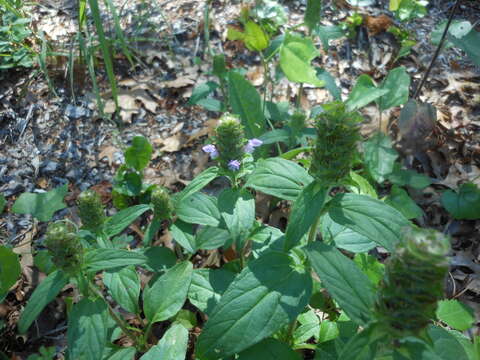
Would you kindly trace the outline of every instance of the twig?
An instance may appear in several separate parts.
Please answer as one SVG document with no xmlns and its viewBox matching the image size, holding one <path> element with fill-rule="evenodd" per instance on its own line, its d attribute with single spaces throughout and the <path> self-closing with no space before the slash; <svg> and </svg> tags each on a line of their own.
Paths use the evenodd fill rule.
<svg viewBox="0 0 480 360">
<path fill-rule="evenodd" d="M 461 1 L 462 0 L 456 0 L 455 4 L 451 10 L 448 20 L 439 43 L 434 54 L 429 66 L 422 79 L 414 94 L 413 99 L 417 99 L 423 86 L 427 79 L 431 71 L 436 60 L 439 55 L 446 37 L 449 27 L 452 21 L 457 8 Z"/>
</svg>

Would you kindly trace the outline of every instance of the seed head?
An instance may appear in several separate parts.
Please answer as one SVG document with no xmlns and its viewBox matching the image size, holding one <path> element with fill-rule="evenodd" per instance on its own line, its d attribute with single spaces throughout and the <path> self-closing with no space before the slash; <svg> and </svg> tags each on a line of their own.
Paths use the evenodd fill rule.
<svg viewBox="0 0 480 360">
<path fill-rule="evenodd" d="M 220 165 L 225 169 L 229 169 L 228 165 L 232 160 L 236 160 L 240 161 L 243 157 L 245 153 L 244 146 L 246 142 L 243 128 L 237 117 L 227 113 L 221 117 L 219 126 L 216 129 L 216 149 L 218 149 Z"/>
<path fill-rule="evenodd" d="M 79 269 L 82 262 L 82 248 L 79 237 L 78 237 L 72 224 L 59 221 L 60 222 L 51 223 L 47 228 L 45 244 L 49 253 L 52 257 L 52 261 L 56 266 L 58 268 L 68 273 L 72 273 Z"/>
<path fill-rule="evenodd" d="M 77 200 L 80 218 L 84 227 L 89 230 L 94 231 L 98 231 L 102 226 L 105 221 L 105 217 L 104 208 L 99 195 L 95 191 L 91 190 L 86 190 L 79 195 Z"/>
<path fill-rule="evenodd" d="M 154 212 L 154 216 L 162 220 L 170 219 L 172 217 L 174 210 L 174 206 L 170 196 L 166 189 L 161 187 L 157 187 L 152 191 L 151 198 L 151 203 L 153 204 Z"/>
</svg>

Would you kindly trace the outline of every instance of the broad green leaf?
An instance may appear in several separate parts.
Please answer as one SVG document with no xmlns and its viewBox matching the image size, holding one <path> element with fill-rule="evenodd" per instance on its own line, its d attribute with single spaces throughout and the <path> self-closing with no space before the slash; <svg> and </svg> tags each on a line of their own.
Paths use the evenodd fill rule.
<svg viewBox="0 0 480 360">
<path fill-rule="evenodd" d="M 85 297 L 78 303 L 74 305 L 69 314 L 68 323 L 67 339 L 68 345 L 67 349 L 70 359 L 87 360 L 95 360 L 102 359 L 107 342 L 107 329 L 106 324 L 109 316 L 107 304 L 103 300 L 99 299 L 93 301 Z"/>
<path fill-rule="evenodd" d="M 179 193 L 175 194 L 174 199 L 177 202 L 179 202 L 191 195 L 192 195 L 202 189 L 218 176 L 219 168 L 217 167 L 210 167 L 202 172 L 198 175 Z"/>
<path fill-rule="evenodd" d="M 190 97 L 187 103 L 187 105 L 198 105 L 200 101 L 205 99 L 218 88 L 218 84 L 212 81 L 208 81 L 199 85 L 194 88 Z"/>
<path fill-rule="evenodd" d="M 252 51 L 261 51 L 267 48 L 269 43 L 268 37 L 259 25 L 254 22 L 250 20 L 245 23 L 245 34 L 244 41 L 247 48 Z"/>
<path fill-rule="evenodd" d="M 337 323 L 332 321 L 327 320 L 323 320 L 320 325 L 320 328 L 318 338 L 318 343 L 326 342 L 332 340 L 336 338 L 340 335 Z"/>
<path fill-rule="evenodd" d="M 366 274 L 373 285 L 376 286 L 384 276 L 384 264 L 381 263 L 373 256 L 365 253 L 355 254 L 354 261 L 359 268 Z"/>
<path fill-rule="evenodd" d="M 301 356 L 293 350 L 286 344 L 276 339 L 272 338 L 268 338 L 255 345 L 240 353 L 237 360 L 301 360 Z"/>
<path fill-rule="evenodd" d="M 358 77 L 357 81 L 352 90 L 346 102 L 347 107 L 348 111 L 353 111 L 363 107 L 374 101 L 384 95 L 388 93 L 388 90 L 379 88 L 376 87 L 374 82 L 369 75 L 363 74 Z"/>
<path fill-rule="evenodd" d="M 4 196 L 5 195 L 0 194 L 0 215 L 4 210 L 7 202 Z"/>
<path fill-rule="evenodd" d="M 388 180 L 393 184 L 400 186 L 407 186 L 411 187 L 415 189 L 422 189 L 428 186 L 432 183 L 431 179 L 427 176 L 420 174 L 413 170 L 406 169 L 402 169 L 400 165 L 397 162 L 394 166 L 393 172 L 387 176 Z"/>
<path fill-rule="evenodd" d="M 125 154 L 125 161 L 126 165 L 137 170 L 138 171 L 142 171 L 148 164 L 150 160 L 153 150 L 152 146 L 145 137 L 141 136 L 135 136 L 132 141 L 131 146 L 126 149 Z"/>
<path fill-rule="evenodd" d="M 389 71 L 388 75 L 382 83 L 380 87 L 382 89 L 388 90 L 388 92 L 382 96 L 377 100 L 379 106 L 382 111 L 390 108 L 396 106 L 402 105 L 408 101 L 410 82 L 410 78 L 406 71 L 405 67 L 399 67 Z"/>
<path fill-rule="evenodd" d="M 391 193 L 384 199 L 385 203 L 393 207 L 399 211 L 403 214 L 405 218 L 410 219 L 414 219 L 423 216 L 423 211 L 415 202 L 404 189 L 403 189 L 395 185 L 391 188 Z"/>
<path fill-rule="evenodd" d="M 107 358 L 106 360 L 133 360 L 135 359 L 136 349 L 133 347 L 128 347 L 126 348 L 121 348 L 116 351 Z"/>
<path fill-rule="evenodd" d="M 214 227 L 209 226 L 205 226 L 198 231 L 196 235 L 195 242 L 198 249 L 207 250 L 213 250 L 223 246 L 227 243 L 231 243 L 231 240 L 229 231 L 225 229 Z"/>
<path fill-rule="evenodd" d="M 143 295 L 144 312 L 146 317 L 150 323 L 166 320 L 175 315 L 182 307 L 185 302 L 192 278 L 193 268 L 192 263 L 185 261 L 169 269 L 150 286 L 145 289 Z"/>
<path fill-rule="evenodd" d="M 316 70 L 316 74 L 319 79 L 325 82 L 325 87 L 330 93 L 334 99 L 334 100 L 338 100 L 341 101 L 341 92 L 339 88 L 336 83 L 335 78 L 326 70 L 321 68 L 317 68 Z M 318 0 L 314 0 L 312 1 L 316 1 Z"/>
<path fill-rule="evenodd" d="M 322 3 L 320 0 L 307 0 L 307 5 L 304 17 L 304 23 L 308 26 L 310 33 L 311 34 L 316 27 L 320 22 Z"/>
<path fill-rule="evenodd" d="M 375 242 L 371 241 L 368 237 L 362 235 L 348 228 L 333 221 L 328 213 L 327 213 L 322 216 L 320 226 L 320 230 L 325 241 L 334 245 L 339 248 L 355 253 L 367 252 L 377 246 Z"/>
<path fill-rule="evenodd" d="M 350 186 L 349 188 L 352 192 L 363 195 L 367 195 L 373 198 L 378 199 L 378 195 L 375 189 L 370 183 L 369 181 L 362 176 L 353 171 L 350 171 L 350 177 L 354 185 Z"/>
<path fill-rule="evenodd" d="M 387 337 L 387 334 L 374 324 L 367 327 L 353 337 L 344 347 L 339 355 L 338 360 L 371 360 L 376 358 L 377 348 L 382 339 Z"/>
<path fill-rule="evenodd" d="M 303 167 L 292 161 L 279 158 L 270 158 L 265 160 L 259 160 L 254 171 L 250 175 L 245 186 L 250 187 L 261 192 L 287 200 L 295 200 L 304 187 L 314 180 Z"/>
<path fill-rule="evenodd" d="M 244 241 L 248 235 L 252 227 L 255 220 L 255 199 L 247 189 L 242 189 L 238 190 L 234 189 L 226 189 L 218 196 L 218 208 L 233 241 L 236 245 L 239 252 L 243 249 Z"/>
<path fill-rule="evenodd" d="M 183 220 L 178 220 L 170 226 L 170 231 L 174 240 L 180 245 L 187 251 L 193 255 L 198 249 L 196 244 L 194 232 L 193 225 L 182 221 Z"/>
<path fill-rule="evenodd" d="M 89 271 L 94 272 L 128 266 L 131 265 L 139 265 L 147 263 L 147 257 L 141 253 L 122 249 L 104 248 L 97 249 L 93 249 L 85 253 L 84 264 Z"/>
<path fill-rule="evenodd" d="M 396 243 L 400 240 L 403 228 L 410 226 L 409 222 L 400 212 L 388 205 L 378 200 L 363 195 L 351 194 L 338 194 L 330 203 L 329 210 L 329 214 L 333 221 L 363 235 L 392 252 L 394 250 Z"/>
<path fill-rule="evenodd" d="M 195 269 L 193 273 L 191 284 L 188 293 L 188 298 L 191 303 L 204 313 L 210 315 L 212 311 L 218 303 L 222 295 L 234 279 L 236 274 L 230 271 L 223 269 Z"/>
<path fill-rule="evenodd" d="M 367 276 L 356 266 L 354 262 L 345 256 L 338 250 L 335 247 L 327 245 L 321 242 L 314 242 L 304 248 L 313 268 L 328 291 L 352 320 L 359 324 L 363 325 L 369 322 L 373 318 L 372 310 L 375 299 L 375 293 L 372 286 Z"/>
<path fill-rule="evenodd" d="M 459 341 L 450 333 L 446 330 L 438 326 L 430 325 L 427 331 L 433 343 L 433 348 L 439 360 L 469 360 L 467 354 L 465 350 Z"/>
<path fill-rule="evenodd" d="M 402 0 L 390 0 L 389 5 L 389 11 L 393 11 L 391 12 L 398 10 L 399 7 Z"/>
<path fill-rule="evenodd" d="M 0 246 L 0 303 L 2 302 L 4 295 L 6 295 L 10 288 L 15 284 L 19 277 L 21 272 L 21 267 L 18 259 L 18 255 L 11 250 L 11 249 L 4 246 Z"/>
<path fill-rule="evenodd" d="M 38 285 L 30 297 L 21 315 L 18 325 L 18 331 L 22 334 L 26 333 L 31 324 L 37 317 L 48 303 L 49 303 L 56 297 L 63 287 L 67 284 L 68 278 L 64 273 L 58 270 L 53 272 Z"/>
<path fill-rule="evenodd" d="M 265 120 L 260 96 L 254 86 L 240 74 L 231 70 L 228 74 L 228 79 L 229 101 L 233 111 L 233 113 L 239 115 L 247 137 L 250 138 L 257 138 L 264 132 L 265 126 Z"/>
<path fill-rule="evenodd" d="M 103 273 L 103 281 L 113 299 L 126 310 L 132 313 L 139 313 L 139 308 L 138 304 L 141 286 L 139 278 L 134 266 L 130 266 L 119 270 L 107 271 Z"/>
<path fill-rule="evenodd" d="M 441 197 L 441 203 L 452 216 L 456 219 L 461 219 L 474 220 L 480 218 L 480 190 L 477 185 L 470 183 L 465 183 L 460 186 L 457 193 L 451 190 L 449 190 L 443 193 Z"/>
<path fill-rule="evenodd" d="M 454 32 L 451 36 L 449 33 L 449 40 L 457 47 L 461 48 L 467 55 L 470 59 L 476 66 L 480 66 L 480 32 L 473 29 L 468 33 L 461 37 L 456 37 Z M 457 32 L 458 35 L 461 32 Z M 448 31 L 451 33 L 451 30 Z"/>
<path fill-rule="evenodd" d="M 308 83 L 320 87 L 324 86 L 324 82 L 317 78 L 316 71 L 311 65 L 311 61 L 319 55 L 318 51 L 315 47 L 311 39 L 302 37 L 298 35 L 287 34 L 280 50 L 280 67 L 288 79 L 293 82 L 300 83 Z"/>
<path fill-rule="evenodd" d="M 438 319 L 442 321 L 451 327 L 457 330 L 464 331 L 470 328 L 475 320 L 474 314 L 472 309 L 466 305 L 457 300 L 454 299 L 450 300 L 443 300 L 438 303 L 438 307 L 436 313 Z"/>
<path fill-rule="evenodd" d="M 120 233 L 141 215 L 148 210 L 152 209 L 150 206 L 145 204 L 141 204 L 130 207 L 120 211 L 108 219 L 104 226 L 104 232 L 107 237 L 111 237 Z"/>
<path fill-rule="evenodd" d="M 295 201 L 292 208 L 286 232 L 285 251 L 289 250 L 298 244 L 302 238 L 308 231 L 320 214 L 328 194 L 328 188 L 323 187 L 322 185 L 315 181 L 304 188 Z"/>
<path fill-rule="evenodd" d="M 288 130 L 290 129 L 283 128 L 281 129 L 275 129 L 271 131 L 269 131 L 265 133 L 261 136 L 259 138 L 265 145 L 269 144 L 273 144 L 277 142 L 282 142 L 286 143 L 290 141 L 291 135 L 291 131 Z"/>
<path fill-rule="evenodd" d="M 185 360 L 188 346 L 188 331 L 182 324 L 174 323 L 167 331 L 159 342 L 140 358 L 140 360 Z"/>
<path fill-rule="evenodd" d="M 203 329 L 196 346 L 196 354 L 198 359 L 215 359 L 224 358 L 244 350 L 270 336 L 284 326 L 294 320 L 308 302 L 312 289 L 312 284 L 310 275 L 306 269 L 294 265 L 294 260 L 286 254 L 272 251 L 267 253 L 256 260 L 251 261 L 235 279 L 221 298 L 208 320 Z"/>
<path fill-rule="evenodd" d="M 143 265 L 147 270 L 155 272 L 162 272 L 169 268 L 173 267 L 176 263 L 176 257 L 174 252 L 168 248 L 164 247 L 156 246 L 147 248 L 144 253 L 148 261 Z"/>
<path fill-rule="evenodd" d="M 309 310 L 309 311 L 298 316 L 297 320 L 299 325 L 293 333 L 293 341 L 295 345 L 306 343 L 311 337 L 318 341 L 320 330 L 320 320 L 313 310 Z"/>
<path fill-rule="evenodd" d="M 317 26 L 314 32 L 314 34 L 320 37 L 324 51 L 328 51 L 329 49 L 329 41 L 332 40 L 338 39 L 346 35 L 345 30 L 343 30 L 341 26 L 336 25 L 333 25 L 329 26 Z"/>
<path fill-rule="evenodd" d="M 245 33 L 236 29 L 235 27 L 229 26 L 227 29 L 227 39 L 232 41 L 241 40 L 243 41 L 245 37 Z"/>
<path fill-rule="evenodd" d="M 162 219 L 156 216 L 154 216 L 150 223 L 148 225 L 143 238 L 143 245 L 146 246 L 150 246 L 156 235 L 162 226 Z"/>
<path fill-rule="evenodd" d="M 52 257 L 51 256 L 48 252 L 48 250 L 44 249 L 46 250 L 41 250 L 37 251 L 34 257 L 34 264 L 39 270 L 47 275 L 56 270 L 56 268 L 52 261 Z"/>
<path fill-rule="evenodd" d="M 181 201 L 181 202 L 177 204 L 176 213 L 179 219 L 187 223 L 197 224 L 201 225 L 218 226 L 220 222 L 220 213 L 217 206 L 217 199 L 203 193 L 197 192 Z"/>
<path fill-rule="evenodd" d="M 19 214 L 29 214 L 41 221 L 49 221 L 55 212 L 66 207 L 66 206 L 63 200 L 68 191 L 68 185 L 66 184 L 44 193 L 24 193 L 17 199 L 12 207 L 12 212 Z"/>
</svg>

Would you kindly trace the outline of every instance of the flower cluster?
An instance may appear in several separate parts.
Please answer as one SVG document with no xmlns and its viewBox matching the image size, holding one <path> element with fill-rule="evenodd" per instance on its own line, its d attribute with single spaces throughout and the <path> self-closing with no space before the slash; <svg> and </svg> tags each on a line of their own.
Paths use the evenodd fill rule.
<svg viewBox="0 0 480 360">
<path fill-rule="evenodd" d="M 398 245 L 395 254 L 386 262 L 385 276 L 380 285 L 379 296 L 375 306 L 376 316 L 380 323 L 387 328 L 389 333 L 396 337 L 400 337 L 417 334 L 427 326 L 435 316 L 437 301 L 443 297 L 444 287 L 444 280 L 448 270 L 448 261 L 446 256 L 450 248 L 449 239 L 439 232 L 428 229 L 412 229 L 406 231 L 402 242 Z"/>
<path fill-rule="evenodd" d="M 211 159 L 217 159 L 222 167 L 231 171 L 239 171 L 241 167 L 241 162 L 245 153 L 250 154 L 254 152 L 256 148 L 260 147 L 264 143 L 260 140 L 255 138 L 247 140 L 245 138 L 243 128 L 236 117 L 230 114 L 225 114 L 220 121 L 220 125 L 217 127 L 215 141 L 217 145 L 209 144 L 202 147 L 202 150 L 209 155 Z"/>
<path fill-rule="evenodd" d="M 160 187 L 156 187 L 152 192 L 151 197 L 151 202 L 153 205 L 153 210 L 155 217 L 162 220 L 166 220 L 171 218 L 174 211 L 174 206 L 170 196 L 168 192 L 165 188 Z"/>
<path fill-rule="evenodd" d="M 82 262 L 82 255 L 83 251 L 79 237 L 77 235 L 73 225 L 67 222 L 56 222 L 50 224 L 47 229 L 45 244 L 52 258 L 52 262 L 60 269 L 68 273 L 74 273 L 80 266 Z"/>
<path fill-rule="evenodd" d="M 91 190 L 86 190 L 79 195 L 77 200 L 78 204 L 79 215 L 83 225 L 85 228 L 91 231 L 99 231 L 106 219 L 104 211 L 104 208 L 99 195 L 95 191 Z"/>
</svg>

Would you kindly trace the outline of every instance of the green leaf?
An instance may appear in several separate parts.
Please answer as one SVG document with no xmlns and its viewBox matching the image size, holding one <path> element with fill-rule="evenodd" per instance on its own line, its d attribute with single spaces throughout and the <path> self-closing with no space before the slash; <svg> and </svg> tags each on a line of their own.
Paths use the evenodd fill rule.
<svg viewBox="0 0 480 360">
<path fill-rule="evenodd" d="M 140 265 L 147 262 L 147 257 L 141 253 L 122 249 L 104 248 L 97 249 L 93 249 L 85 253 L 84 264 L 89 271 L 94 272 L 128 266 L 131 265 Z"/>
<path fill-rule="evenodd" d="M 337 100 L 341 101 L 341 92 L 339 88 L 336 83 L 335 78 L 326 70 L 321 68 L 317 68 L 316 70 L 316 74 L 319 79 L 325 82 L 325 86 L 335 100 Z M 312 0 L 315 1 L 317 0 Z"/>
<path fill-rule="evenodd" d="M 128 347 L 126 348 L 121 348 L 116 351 L 107 358 L 106 360 L 133 360 L 135 359 L 136 349 L 133 347 Z"/>
<path fill-rule="evenodd" d="M 103 281 L 113 299 L 126 310 L 132 313 L 139 314 L 139 308 L 138 304 L 141 286 L 140 285 L 140 281 L 134 266 L 130 266 L 122 269 L 121 270 L 107 271 L 103 273 Z"/>
<path fill-rule="evenodd" d="M 304 187 L 314 180 L 303 167 L 292 161 L 279 158 L 270 158 L 265 160 L 259 160 L 256 165 L 255 169 L 249 177 L 245 186 L 250 187 L 261 192 L 287 200 L 295 200 Z"/>
<path fill-rule="evenodd" d="M 329 214 L 333 221 L 363 235 L 392 252 L 396 244 L 400 240 L 403 228 L 410 226 L 409 222 L 400 212 L 386 204 L 378 200 L 363 195 L 351 194 L 338 194 L 330 203 Z"/>
<path fill-rule="evenodd" d="M 109 316 L 107 304 L 103 300 L 99 299 L 93 301 L 85 297 L 78 303 L 74 305 L 69 314 L 68 323 L 67 339 L 68 345 L 67 351 L 70 359 L 87 360 L 95 360 L 102 359 L 107 342 L 107 329 L 106 324 Z"/>
<path fill-rule="evenodd" d="M 226 243 L 230 243 L 231 241 L 230 234 L 228 230 L 221 228 L 214 227 L 208 226 L 203 227 L 197 232 L 195 242 L 198 249 L 207 250 L 213 250 L 223 246 Z"/>
<path fill-rule="evenodd" d="M 222 295 L 234 279 L 236 274 L 230 271 L 223 269 L 194 269 L 191 284 L 188 293 L 188 298 L 190 302 L 205 314 L 210 315 L 212 311 L 218 303 Z"/>
<path fill-rule="evenodd" d="M 293 334 L 293 339 L 294 345 L 304 344 L 311 338 L 318 340 L 319 335 L 320 331 L 320 320 L 313 310 L 310 310 L 298 316 L 297 320 L 300 325 L 295 330 Z"/>
<path fill-rule="evenodd" d="M 328 213 L 326 213 L 321 217 L 320 230 L 326 242 L 332 242 L 336 247 L 355 253 L 367 252 L 376 247 L 376 243 L 372 241 L 368 238 L 348 228 L 333 221 Z"/>
<path fill-rule="evenodd" d="M 418 218 L 423 216 L 423 211 L 415 202 L 404 189 L 403 189 L 395 185 L 391 188 L 391 193 L 384 199 L 385 203 L 393 207 L 402 213 L 406 219 L 413 219 Z"/>
<path fill-rule="evenodd" d="M 375 189 L 370 183 L 369 181 L 362 176 L 353 171 L 350 171 L 350 179 L 351 179 L 353 183 L 354 184 L 348 188 L 353 192 L 356 193 L 363 195 L 367 195 L 373 198 L 378 199 L 378 195 Z"/>
<path fill-rule="evenodd" d="M 184 261 L 171 268 L 168 270 L 150 286 L 145 289 L 143 294 L 144 312 L 146 317 L 150 323 L 166 320 L 175 315 L 182 307 L 187 297 L 187 293 L 192 279 L 193 267 L 190 262 Z"/>
<path fill-rule="evenodd" d="M 316 27 L 320 22 L 322 2 L 318 0 L 307 0 L 307 5 L 304 17 L 304 23 L 308 26 L 310 33 L 311 34 Z"/>
<path fill-rule="evenodd" d="M 366 274 L 373 285 L 378 285 L 380 281 L 384 276 L 385 271 L 384 268 L 385 268 L 384 264 L 380 263 L 375 257 L 368 254 L 363 253 L 359 254 L 355 254 L 354 261 L 359 268 Z"/>
<path fill-rule="evenodd" d="M 338 39 L 346 35 L 344 30 L 343 30 L 341 26 L 336 25 L 333 25 L 329 26 L 317 26 L 314 32 L 314 34 L 320 37 L 324 51 L 328 51 L 329 49 L 329 41 L 332 40 Z"/>
<path fill-rule="evenodd" d="M 198 192 L 180 201 L 182 202 L 177 204 L 176 213 L 181 220 L 187 223 L 197 224 L 201 225 L 218 226 L 220 222 L 220 213 L 217 206 L 217 199 L 202 193 Z"/>
<path fill-rule="evenodd" d="M 328 291 L 352 320 L 359 324 L 363 325 L 369 322 L 373 318 L 372 310 L 375 299 L 375 293 L 371 284 L 367 276 L 357 267 L 353 261 L 346 257 L 338 250 L 335 247 L 327 245 L 321 242 L 315 242 L 310 244 L 304 249 L 311 263 L 313 268 Z"/>
<path fill-rule="evenodd" d="M 402 105 L 408 101 L 410 82 L 410 78 L 406 71 L 405 67 L 400 67 L 390 70 L 387 76 L 379 88 L 389 91 L 387 93 L 380 97 L 377 101 L 381 110 L 383 111 L 392 107 Z"/>
<path fill-rule="evenodd" d="M 12 208 L 12 212 L 19 214 L 29 214 L 41 221 L 49 221 L 55 212 L 66 207 L 66 206 L 63 200 L 68 191 L 68 185 L 66 184 L 45 193 L 23 193 L 15 202 Z"/>
<path fill-rule="evenodd" d="M 460 186 L 457 193 L 451 190 L 449 190 L 443 193 L 441 197 L 441 203 L 452 216 L 456 219 L 461 219 L 474 220 L 480 218 L 480 190 L 476 184 L 470 183 L 465 183 Z"/>
<path fill-rule="evenodd" d="M 21 267 L 18 259 L 18 255 L 11 250 L 11 249 L 4 246 L 0 246 L 0 303 L 2 302 L 4 295 L 6 295 L 10 288 L 15 284 L 19 277 L 21 272 Z"/>
<path fill-rule="evenodd" d="M 413 170 L 406 169 L 402 169 L 398 163 L 395 163 L 393 172 L 387 176 L 388 180 L 393 184 L 400 186 L 407 186 L 411 187 L 415 189 L 422 189 L 428 186 L 432 183 L 431 179 L 427 176 L 420 174 Z"/>
<path fill-rule="evenodd" d="M 455 46 L 461 48 L 475 65 L 480 66 L 480 32 L 473 29 L 465 35 L 460 37 L 456 37 L 455 34 L 460 35 L 462 31 L 455 32 L 451 35 L 449 34 L 448 38 Z M 453 31 L 449 29 L 449 33 Z"/>
<path fill-rule="evenodd" d="M 475 320 L 474 314 L 472 309 L 466 305 L 457 300 L 453 299 L 451 300 L 443 300 L 438 303 L 438 307 L 436 313 L 438 319 L 442 321 L 451 327 L 457 330 L 461 331 L 465 331 L 470 328 Z"/>
<path fill-rule="evenodd" d="M 337 360 L 369 360 L 376 359 L 377 348 L 382 339 L 387 337 L 387 334 L 374 324 L 367 327 L 363 330 L 355 335 L 343 348 Z"/>
<path fill-rule="evenodd" d="M 217 359 L 237 353 L 253 345 L 270 336 L 285 325 L 294 320 L 307 304 L 311 294 L 312 286 L 310 274 L 303 268 L 294 265 L 294 260 L 286 254 L 272 251 L 267 253 L 256 260 L 251 261 L 235 279 L 221 298 L 203 329 L 196 346 L 196 354 L 198 359 Z"/>
<path fill-rule="evenodd" d="M 265 133 L 261 136 L 259 138 L 265 145 L 269 144 L 273 144 L 277 142 L 282 142 L 286 143 L 290 141 L 291 136 L 291 132 L 290 130 L 285 128 L 280 128 L 282 129 L 275 129 L 271 131 L 269 131 Z"/>
<path fill-rule="evenodd" d="M 130 207 L 120 211 L 111 217 L 107 220 L 104 226 L 104 232 L 107 237 L 111 237 L 120 233 L 126 228 L 141 215 L 148 210 L 152 209 L 150 206 L 145 204 L 141 204 Z"/>
<path fill-rule="evenodd" d="M 293 82 L 300 83 L 308 83 L 320 87 L 324 86 L 324 82 L 317 78 L 316 71 L 310 64 L 313 59 L 320 55 L 315 47 L 311 39 L 302 37 L 297 35 L 287 34 L 280 50 L 280 67 L 288 79 Z"/>
<path fill-rule="evenodd" d="M 190 97 L 187 103 L 187 105 L 198 105 L 200 101 L 206 99 L 208 95 L 212 93 L 217 89 L 219 85 L 215 82 L 211 81 L 209 81 L 199 85 L 194 88 Z"/>
<path fill-rule="evenodd" d="M 163 220 L 160 218 L 156 216 L 154 216 L 150 223 L 148 225 L 143 238 L 143 245 L 146 246 L 150 246 L 152 241 L 162 226 L 162 224 Z"/>
<path fill-rule="evenodd" d="M 468 357 L 463 347 L 459 341 L 450 333 L 446 330 L 438 326 L 430 325 L 427 331 L 433 343 L 433 348 L 438 360 L 468 360 Z"/>
<path fill-rule="evenodd" d="M 58 294 L 68 281 L 68 277 L 61 271 L 54 271 L 38 285 L 30 297 L 21 315 L 18 325 L 18 331 L 22 334 L 26 333 L 31 324 L 37 317 L 48 303 L 50 303 Z"/>
<path fill-rule="evenodd" d="M 174 240 L 184 248 L 188 253 L 194 254 L 198 250 L 195 239 L 194 232 L 192 224 L 186 223 L 180 220 L 178 220 L 170 226 L 170 231 Z"/>
<path fill-rule="evenodd" d="M 153 246 L 145 250 L 144 255 L 146 256 L 147 260 L 146 264 L 143 265 L 147 270 L 155 272 L 162 272 L 167 269 L 173 267 L 176 263 L 176 257 L 173 251 L 168 248 L 164 247 L 157 246 Z"/>
<path fill-rule="evenodd" d="M 228 74 L 228 80 L 229 100 L 234 114 L 238 114 L 245 129 L 245 133 L 248 138 L 257 138 L 265 131 L 265 120 L 260 96 L 254 86 L 240 74 L 231 70 Z"/>
<path fill-rule="evenodd" d="M 324 206 L 327 195 L 328 189 L 324 187 L 316 181 L 314 181 L 304 188 L 295 201 L 292 208 L 286 232 L 285 251 L 289 250 L 298 244 L 302 238 L 308 231 L 320 214 L 320 213 Z"/>
<path fill-rule="evenodd" d="M 386 89 L 377 88 L 374 82 L 370 76 L 363 74 L 358 77 L 357 81 L 352 90 L 346 102 L 347 107 L 348 111 L 353 111 L 363 107 L 374 101 L 384 95 L 388 93 L 388 90 Z"/>
<path fill-rule="evenodd" d="M 218 196 L 218 208 L 233 241 L 236 245 L 239 252 L 243 249 L 244 241 L 248 235 L 255 220 L 255 199 L 247 189 L 226 189 Z"/>
<path fill-rule="evenodd" d="M 210 167 L 199 174 L 179 193 L 175 194 L 174 199 L 177 203 L 188 197 L 192 195 L 202 189 L 218 176 L 219 168 L 217 167 Z"/>
<path fill-rule="evenodd" d="M 337 323 L 332 321 L 327 320 L 323 320 L 320 325 L 320 329 L 318 337 L 318 343 L 326 342 L 335 339 L 340 335 Z"/>
<path fill-rule="evenodd" d="M 5 195 L 0 194 L 0 215 L 4 210 L 7 202 L 4 196 Z"/>
<path fill-rule="evenodd" d="M 244 41 L 247 48 L 252 51 L 261 51 L 267 48 L 269 43 L 268 37 L 259 25 L 254 22 L 250 20 L 245 23 L 245 32 Z"/>
<path fill-rule="evenodd" d="M 267 360 L 301 360 L 301 356 L 287 345 L 274 338 L 268 338 L 255 345 L 240 353 L 237 360 L 260 360 L 258 359 Z"/>
<path fill-rule="evenodd" d="M 137 170 L 138 171 L 142 171 L 148 164 L 150 160 L 153 150 L 152 146 L 145 137 L 141 136 L 135 136 L 132 141 L 131 146 L 126 149 L 125 154 L 125 161 L 126 165 Z"/>
<path fill-rule="evenodd" d="M 188 344 L 188 331 L 182 324 L 174 323 L 167 331 L 159 342 L 140 358 L 140 360 L 185 360 Z"/>
</svg>

